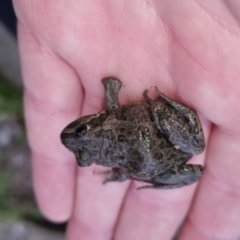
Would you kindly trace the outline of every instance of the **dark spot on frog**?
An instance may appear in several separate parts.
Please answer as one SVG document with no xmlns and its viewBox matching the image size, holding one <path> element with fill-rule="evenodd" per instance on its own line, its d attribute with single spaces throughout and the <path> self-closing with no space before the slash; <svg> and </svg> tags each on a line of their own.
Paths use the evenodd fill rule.
<svg viewBox="0 0 240 240">
<path fill-rule="evenodd" d="M 163 157 L 163 153 L 162 153 L 159 151 L 157 151 L 154 155 L 153 157 L 156 159 L 162 159 Z"/>
<path fill-rule="evenodd" d="M 115 139 L 115 135 L 113 134 L 112 130 L 108 129 L 108 130 L 102 132 L 102 137 L 103 135 L 104 139 L 111 141 Z"/>
<path fill-rule="evenodd" d="M 125 133 L 126 131 L 126 129 L 122 127 L 120 129 L 120 133 Z"/>
<path fill-rule="evenodd" d="M 119 135 L 118 136 L 118 141 L 120 142 L 124 142 L 125 140 L 125 136 L 121 134 Z"/>
</svg>

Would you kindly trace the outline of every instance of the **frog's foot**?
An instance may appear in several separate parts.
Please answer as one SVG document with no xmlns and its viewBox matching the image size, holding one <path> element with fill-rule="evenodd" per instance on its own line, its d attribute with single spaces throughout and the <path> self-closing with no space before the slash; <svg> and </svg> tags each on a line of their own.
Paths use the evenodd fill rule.
<svg viewBox="0 0 240 240">
<path fill-rule="evenodd" d="M 152 181 L 147 181 L 153 185 L 147 185 L 139 187 L 138 189 L 154 188 L 155 189 L 172 189 L 181 187 L 192 184 L 193 183 L 197 181 L 203 174 L 204 169 L 202 165 L 185 164 L 171 169 L 167 172 L 163 174 L 161 174 L 153 178 Z"/>
<path fill-rule="evenodd" d="M 183 183 L 175 184 L 165 184 L 155 183 L 157 184 L 149 185 L 145 185 L 137 188 L 137 190 L 146 189 L 172 189 L 179 188 L 187 185 Z"/>
<path fill-rule="evenodd" d="M 121 81 L 115 78 L 111 77 L 107 77 L 107 78 L 102 79 L 102 82 L 104 86 L 105 94 L 105 103 L 107 111 L 111 111 L 114 112 L 119 109 L 118 94 L 119 90 L 120 90 L 122 85 Z"/>
<path fill-rule="evenodd" d="M 109 171 L 102 174 L 106 176 L 106 178 L 103 182 L 103 184 L 104 184 L 111 181 L 116 181 L 121 182 L 130 178 L 125 174 L 123 170 L 119 168 L 113 168 Z"/>
</svg>

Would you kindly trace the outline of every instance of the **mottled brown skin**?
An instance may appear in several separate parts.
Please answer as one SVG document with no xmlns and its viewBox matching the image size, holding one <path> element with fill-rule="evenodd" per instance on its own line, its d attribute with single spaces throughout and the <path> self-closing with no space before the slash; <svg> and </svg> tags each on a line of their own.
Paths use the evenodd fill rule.
<svg viewBox="0 0 240 240">
<path fill-rule="evenodd" d="M 205 146 L 203 133 L 200 122 L 196 113 L 187 107 L 168 98 L 156 88 L 156 92 L 160 98 L 154 101 L 147 96 L 147 90 L 143 94 L 147 102 L 137 102 L 130 105 L 120 106 L 118 102 L 118 93 L 121 87 L 121 82 L 115 78 L 109 77 L 102 80 L 105 91 L 105 98 L 106 110 L 96 114 L 82 117 L 69 124 L 61 133 L 61 141 L 67 148 L 75 153 L 79 166 L 83 167 L 89 166 L 93 163 L 103 166 L 112 168 L 104 182 L 113 181 L 123 181 L 127 179 L 132 179 L 152 184 L 139 188 L 154 188 L 167 189 L 176 188 L 191 184 L 199 179 L 203 173 L 202 165 L 185 164 L 194 154 L 199 154 L 203 151 Z"/>
</svg>

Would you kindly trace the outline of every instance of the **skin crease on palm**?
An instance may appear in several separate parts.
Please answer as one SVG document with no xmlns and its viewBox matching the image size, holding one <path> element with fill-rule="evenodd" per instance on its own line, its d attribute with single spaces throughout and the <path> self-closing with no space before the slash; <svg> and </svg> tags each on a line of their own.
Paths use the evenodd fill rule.
<svg viewBox="0 0 240 240">
<path fill-rule="evenodd" d="M 48 219 L 58 222 L 69 220 L 66 239 L 107 240 L 136 239 L 140 240 L 171 239 L 180 224 L 185 220 L 179 235 L 179 239 L 240 239 L 240 183 L 239 179 L 240 165 L 240 123 L 240 80 L 240 50 L 240 2 L 235 0 L 223 1 L 218 0 L 180 1 L 158 0 L 154 1 L 134 0 L 126 1 L 108 0 L 104 1 L 42 0 L 13 0 L 14 6 L 19 22 L 19 41 L 25 88 L 25 112 L 29 141 L 32 151 L 32 159 L 35 190 L 39 206 Z M 150 90 L 149 97 L 156 97 L 151 87 L 158 86 L 159 90 L 168 96 L 196 110 L 203 125 L 207 146 L 204 153 L 193 157 L 190 162 L 205 165 L 205 173 L 199 183 L 173 190 L 135 190 L 141 183 L 127 181 L 122 183 L 110 183 L 102 185 L 103 177 L 92 173 L 104 169 L 96 166 L 85 168 L 78 168 L 74 157 L 60 142 L 59 135 L 64 126 L 80 116 L 95 113 L 104 108 L 102 78 L 108 76 L 115 76 L 124 83 L 119 95 L 120 105 L 143 100 L 142 92 L 146 89 Z"/>
</svg>

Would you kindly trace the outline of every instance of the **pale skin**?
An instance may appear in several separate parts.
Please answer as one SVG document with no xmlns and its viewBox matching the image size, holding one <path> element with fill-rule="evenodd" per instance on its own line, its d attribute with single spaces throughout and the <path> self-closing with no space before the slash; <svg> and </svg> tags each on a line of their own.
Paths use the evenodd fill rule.
<svg viewBox="0 0 240 240">
<path fill-rule="evenodd" d="M 239 179 L 240 165 L 240 80 L 240 50 L 240 2 L 235 0 L 221 1 L 171 1 L 167 0 L 145 1 L 105 1 L 13 0 L 19 23 L 19 39 L 25 89 L 25 112 L 29 141 L 32 153 L 34 184 L 38 203 L 40 208 L 48 219 L 58 222 L 69 220 L 66 236 L 67 240 L 83 239 L 88 240 L 122 240 L 170 239 L 185 217 L 179 239 L 240 239 L 240 183 Z M 121 183 L 110 183 L 102 185 L 103 177 L 92 173 L 104 169 L 96 166 L 85 168 L 77 167 L 73 154 L 61 145 L 59 136 L 62 129 L 70 122 L 80 116 L 95 113 L 104 108 L 102 78 L 109 76 L 118 77 L 124 83 L 119 95 L 120 104 L 125 104 L 135 101 L 143 100 L 142 92 L 154 85 L 168 96 L 196 110 L 200 117 L 203 127 L 207 146 L 205 152 L 192 158 L 191 162 L 205 165 L 205 173 L 199 183 L 173 190 L 136 190 L 142 183 L 128 181 Z M 150 88 L 150 96 L 157 97 Z"/>
</svg>

